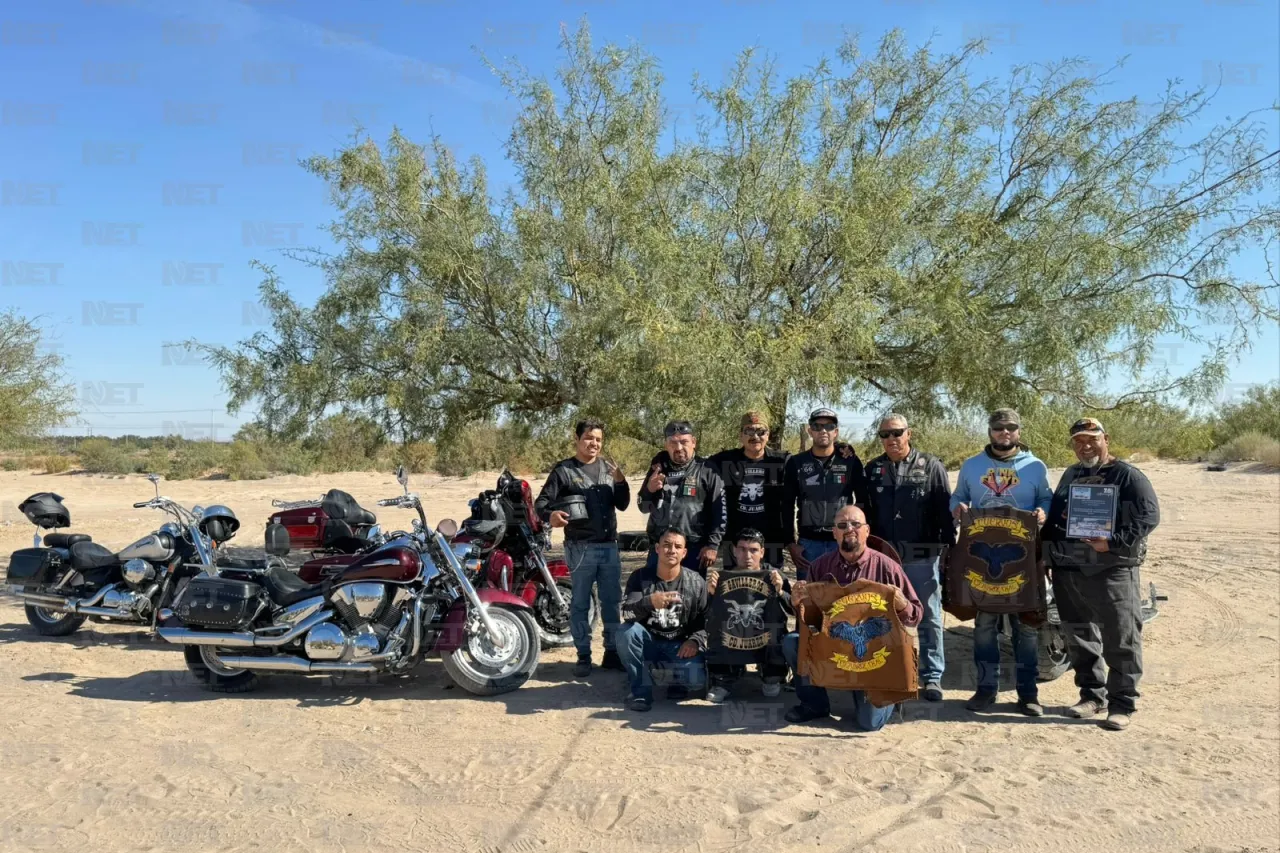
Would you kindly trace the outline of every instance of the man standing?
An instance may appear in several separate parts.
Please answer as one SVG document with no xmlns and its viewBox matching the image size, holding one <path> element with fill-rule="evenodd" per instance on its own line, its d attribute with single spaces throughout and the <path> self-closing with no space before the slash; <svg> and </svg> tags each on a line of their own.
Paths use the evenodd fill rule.
<svg viewBox="0 0 1280 853">
<path fill-rule="evenodd" d="M 672 528 L 680 531 L 688 541 L 683 564 L 705 578 L 707 568 L 714 563 L 727 523 L 727 517 L 723 483 L 719 475 L 695 454 L 697 442 L 689 421 L 671 421 L 664 427 L 665 450 L 653 459 L 648 477 L 638 496 L 639 510 L 649 515 L 647 530 L 649 541 L 654 544 L 663 529 Z M 657 550 L 651 551 L 645 569 L 652 572 L 658 561 Z"/>
<path fill-rule="evenodd" d="M 894 600 L 901 624 L 908 627 L 919 625 L 923 609 L 908 579 L 899 564 L 882 554 L 865 546 L 870 530 L 863 511 L 855 506 L 845 506 L 838 511 L 834 524 L 834 536 L 838 544 L 837 549 L 816 559 L 810 566 L 809 577 L 812 582 L 832 582 L 846 586 L 857 580 L 866 580 L 895 587 L 900 593 Z M 800 704 L 788 710 L 784 715 L 787 722 L 802 723 L 826 717 L 830 714 L 829 698 L 826 689 L 809 684 L 809 678 L 797 676 L 796 694 Z M 854 691 L 855 725 L 863 731 L 878 731 L 889 721 L 895 706 L 880 708 L 873 706 L 862 691 Z M 790 633 L 783 640 L 784 657 L 793 670 L 797 669 L 799 653 L 799 633 Z M 798 581 L 792 588 L 792 602 L 803 601 L 805 581 Z"/>
<path fill-rule="evenodd" d="M 1126 728 L 1135 709 L 1142 669 L 1142 622 L 1139 571 L 1146 554 L 1146 539 L 1159 523 L 1159 504 L 1148 478 L 1139 469 L 1110 455 L 1109 440 L 1100 421 L 1083 417 L 1070 427 L 1071 442 L 1078 462 L 1065 471 L 1053 496 L 1043 537 L 1052 575 L 1054 592 L 1081 699 L 1065 713 L 1074 718 L 1092 718 L 1106 705 L 1109 714 L 1102 726 L 1115 731 Z M 1110 538 L 1072 539 L 1066 535 L 1071 486 L 1112 485 L 1116 487 L 1116 513 Z"/>
<path fill-rule="evenodd" d="M 770 431 L 767 421 L 760 412 L 745 413 L 741 421 L 741 447 L 722 451 L 708 458 L 707 465 L 723 480 L 727 510 L 727 531 L 722 543 L 721 554 L 726 569 L 734 568 L 737 536 L 745 529 L 753 529 L 764 535 L 764 563 L 776 569 L 783 567 L 783 549 L 787 534 L 783 524 L 783 476 L 789 453 L 767 447 Z"/>
<path fill-rule="evenodd" d="M 732 540 L 735 554 L 734 571 L 760 572 L 764 564 L 765 542 L 763 534 L 751 528 L 743 528 Z M 786 662 L 777 646 L 768 646 L 756 652 L 756 663 L 763 682 L 762 693 L 765 698 L 774 698 L 780 695 L 783 680 L 787 671 Z M 745 666 L 740 667 L 724 664 L 708 664 L 712 685 L 706 696 L 711 703 L 722 703 L 727 697 L 735 679 L 745 671 Z M 789 583 L 775 566 L 769 574 L 769 582 L 776 591 L 783 611 L 788 617 L 794 613 L 790 598 L 791 588 Z M 707 597 L 713 596 L 718 588 L 719 573 L 713 570 L 707 574 Z"/>
<path fill-rule="evenodd" d="M 624 624 L 617 633 L 617 650 L 628 676 L 631 691 L 627 701 L 633 711 L 651 710 L 653 698 L 650 664 L 661 664 L 671 675 L 668 698 L 678 701 L 686 697 L 690 688 L 704 687 L 706 673 L 704 657 L 707 641 L 705 622 L 707 606 L 706 584 L 701 576 L 685 569 L 682 564 L 687 547 L 685 535 L 677 529 L 670 528 L 661 532 L 656 547 L 658 556 L 655 571 L 637 570 L 628 579 L 623 610 Z"/>
<path fill-rule="evenodd" d="M 793 456 L 787 461 L 784 479 L 783 520 L 788 548 L 797 569 L 797 580 L 805 579 L 810 565 L 817 557 L 837 550 L 832 527 L 836 513 L 841 507 L 852 504 L 867 506 L 866 481 L 862 463 L 850 447 L 847 455 L 837 452 L 838 419 L 835 412 L 828 408 L 818 408 L 809 415 L 809 432 L 813 445 L 810 450 Z M 796 530 L 798 504 L 798 537 Z"/>
<path fill-rule="evenodd" d="M 968 459 L 962 465 L 950 504 L 954 517 L 959 519 L 970 511 L 995 506 L 1011 506 L 1024 511 L 1034 511 L 1038 523 L 1043 524 L 1052 495 L 1048 483 L 1046 466 L 1020 442 L 1020 417 L 1016 411 L 1007 408 L 994 411 L 989 418 L 989 443 L 982 453 Z M 1000 673 L 1000 650 L 998 642 L 998 624 L 1003 615 L 979 611 L 975 617 L 974 638 L 974 656 L 978 677 L 977 690 L 965 706 L 972 711 L 986 711 L 996 702 Z M 1038 638 L 1036 630 L 1021 621 L 1018 614 L 1010 614 L 1011 640 L 1014 651 L 1018 710 L 1028 716 L 1043 716 L 1043 709 L 1038 700 Z"/>
<path fill-rule="evenodd" d="M 893 545 L 902 560 L 902 566 L 924 608 L 924 615 L 919 627 L 920 663 L 919 678 L 926 702 L 942 701 L 941 682 L 945 667 L 939 564 L 944 547 L 955 544 L 955 526 L 950 510 L 950 485 L 945 467 L 936 457 L 919 451 L 911 445 L 911 431 L 905 416 L 890 412 L 879 424 L 878 435 L 885 452 L 868 463 L 866 469 L 870 505 L 868 513 L 872 533 Z"/>
<path fill-rule="evenodd" d="M 597 586 L 603 626 L 604 654 L 601 665 L 605 668 L 622 669 L 615 650 L 615 633 L 618 627 L 621 592 L 621 566 L 618 547 L 616 513 L 627 509 L 632 496 L 622 469 L 599 457 L 603 446 L 605 425 L 595 418 L 577 422 L 575 456 L 557 463 L 550 473 L 535 503 L 535 510 L 546 523 L 564 530 L 566 560 L 571 570 L 572 590 L 570 629 L 577 652 L 577 662 L 573 670 L 575 677 L 585 677 L 591 670 L 590 605 L 593 585 Z M 554 507 L 566 497 L 582 497 L 586 500 L 587 519 L 571 523 L 567 513 Z"/>
</svg>

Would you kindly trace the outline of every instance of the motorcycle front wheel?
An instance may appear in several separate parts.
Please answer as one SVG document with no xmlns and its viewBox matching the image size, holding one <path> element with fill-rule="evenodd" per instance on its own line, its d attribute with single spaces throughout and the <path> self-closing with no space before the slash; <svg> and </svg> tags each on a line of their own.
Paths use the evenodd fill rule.
<svg viewBox="0 0 1280 853">
<path fill-rule="evenodd" d="M 528 611 L 510 609 L 503 607 L 489 607 L 486 611 L 502 637 L 502 645 L 494 645 L 483 631 L 467 637 L 460 647 L 442 657 L 443 666 L 453 682 L 474 695 L 495 695 L 515 690 L 526 682 L 536 670 L 540 657 L 539 629 L 534 618 Z"/>
<path fill-rule="evenodd" d="M 546 587 L 540 589 L 533 606 L 542 649 L 546 650 L 571 646 L 573 642 L 570 623 L 570 613 L 560 612 Z M 589 631 L 593 632 L 599 618 L 599 596 L 593 589 L 588 612 L 588 620 Z M 572 601 L 572 581 L 567 578 L 561 578 L 556 580 L 559 591 L 566 604 Z"/>
</svg>

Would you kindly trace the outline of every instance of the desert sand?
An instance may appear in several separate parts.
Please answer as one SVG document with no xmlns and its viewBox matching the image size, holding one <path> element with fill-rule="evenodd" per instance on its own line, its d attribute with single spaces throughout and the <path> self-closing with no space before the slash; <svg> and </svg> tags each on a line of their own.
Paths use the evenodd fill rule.
<svg viewBox="0 0 1280 853">
<path fill-rule="evenodd" d="M 131 628 L 89 624 L 65 640 L 39 639 L 11 598 L 0 603 L 0 760 L 8 793 L 0 807 L 0 850 L 277 851 L 844 851 L 1276 851 L 1280 846 L 1280 477 L 1274 474 L 1206 472 L 1201 464 L 1145 463 L 1164 511 L 1143 576 L 1170 597 L 1145 635 L 1146 667 L 1139 712 L 1128 732 L 1115 733 L 1059 715 L 1077 697 L 1070 674 L 1040 687 L 1048 715 L 1032 720 L 1013 714 L 1011 691 L 990 715 L 971 715 L 962 707 L 974 684 L 969 625 L 948 618 L 946 702 L 908 704 L 906 718 L 873 735 L 856 734 L 837 723 L 791 726 L 782 719 L 795 694 L 766 701 L 751 679 L 723 707 L 692 699 L 678 706 L 659 700 L 649 715 L 621 710 L 626 688 L 621 673 L 597 671 L 583 681 L 571 677 L 572 651 L 546 652 L 534 680 L 516 692 L 482 700 L 451 686 L 438 661 L 429 659 L 412 677 L 342 685 L 323 678 L 271 677 L 252 695 L 227 697 L 206 692 L 187 675 L 180 651 Z M 33 530 L 16 508 L 27 494 L 52 489 L 65 497 L 76 530 L 116 549 L 161 524 L 162 514 L 130 507 L 154 494 L 144 479 L 0 472 L 0 558 L 30 543 Z M 351 474 L 249 481 L 162 482 L 162 493 L 185 503 L 227 503 L 244 522 L 236 545 L 259 548 L 271 498 L 310 499 L 337 485 L 367 505 L 400 492 L 391 475 Z M 465 515 L 466 500 L 495 479 L 490 475 L 461 479 L 415 476 L 431 520 Z M 379 511 L 385 524 L 407 527 L 409 512 Z M 621 527 L 641 530 L 644 519 L 632 506 Z"/>
</svg>

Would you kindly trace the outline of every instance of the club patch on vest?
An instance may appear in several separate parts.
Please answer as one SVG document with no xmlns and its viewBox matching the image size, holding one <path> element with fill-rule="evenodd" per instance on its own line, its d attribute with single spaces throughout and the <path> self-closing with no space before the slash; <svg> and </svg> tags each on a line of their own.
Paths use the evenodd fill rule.
<svg viewBox="0 0 1280 853">
<path fill-rule="evenodd" d="M 866 672 L 881 668 L 887 663 L 891 653 L 888 648 L 880 648 L 868 656 L 868 646 L 873 640 L 886 635 L 892 630 L 892 623 L 887 617 L 873 616 L 859 622 L 833 621 L 848 607 L 860 604 L 867 604 L 871 610 L 887 612 L 887 602 L 880 594 L 873 592 L 863 592 L 843 597 L 832 604 L 826 613 L 826 633 L 833 638 L 850 644 L 853 655 L 834 653 L 830 659 L 839 669 L 852 672 Z"/>
</svg>

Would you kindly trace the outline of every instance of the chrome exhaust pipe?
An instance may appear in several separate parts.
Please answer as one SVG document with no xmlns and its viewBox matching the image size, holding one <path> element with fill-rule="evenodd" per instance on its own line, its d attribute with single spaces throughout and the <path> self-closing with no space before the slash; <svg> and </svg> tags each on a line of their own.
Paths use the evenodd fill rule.
<svg viewBox="0 0 1280 853">
<path fill-rule="evenodd" d="M 285 672 L 306 674 L 329 673 L 374 673 L 381 670 L 373 664 L 364 662 L 341 663 L 337 662 L 315 662 L 296 657 L 262 657 L 242 655 L 218 656 L 218 660 L 225 666 L 232 669 Z"/>
<path fill-rule="evenodd" d="M 299 638 L 313 627 L 331 618 L 332 611 L 324 611 L 311 615 L 284 633 L 274 636 L 263 636 L 259 633 L 245 631 L 227 632 L 219 632 L 181 627 L 166 627 L 157 629 L 157 634 L 166 641 L 177 644 L 212 646 L 227 648 L 247 648 L 278 647 Z M 262 660 L 257 657 L 251 660 Z"/>
<path fill-rule="evenodd" d="M 23 603 L 58 612 L 90 615 L 123 616 L 128 614 L 113 608 L 103 608 L 95 606 L 106 596 L 108 591 L 114 589 L 114 584 L 109 584 L 87 599 L 79 599 L 45 593 L 20 593 Z"/>
</svg>

